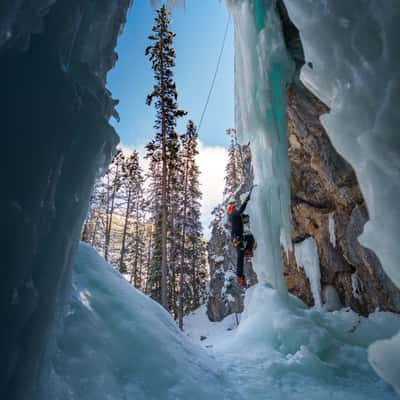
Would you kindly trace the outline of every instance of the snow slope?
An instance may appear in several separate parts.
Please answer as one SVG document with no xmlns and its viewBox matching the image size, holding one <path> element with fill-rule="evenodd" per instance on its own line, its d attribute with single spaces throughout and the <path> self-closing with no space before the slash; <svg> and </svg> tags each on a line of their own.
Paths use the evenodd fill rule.
<svg viewBox="0 0 400 400">
<path fill-rule="evenodd" d="M 376 375 L 368 363 L 367 346 L 375 340 L 388 338 L 400 328 L 400 316 L 388 313 L 375 313 L 368 319 L 359 317 L 350 310 L 331 313 L 306 308 L 298 299 L 279 295 L 277 291 L 264 285 L 259 285 L 247 291 L 246 309 L 238 328 L 234 316 L 230 316 L 220 323 L 209 323 L 203 307 L 185 320 L 185 333 L 181 333 L 172 319 L 159 305 L 133 288 L 89 246 L 81 244 L 75 263 L 73 278 L 73 289 L 65 315 L 65 321 L 58 340 L 58 350 L 53 362 L 52 378 L 42 398 L 62 400 L 126 400 L 247 399 L 251 400 L 280 399 L 336 399 L 357 400 L 374 399 L 389 400 L 397 398 L 394 391 Z M 205 340 L 200 341 L 200 336 L 207 336 Z"/>
<path fill-rule="evenodd" d="M 231 391 L 231 387 L 218 363 L 200 349 L 194 346 L 180 333 L 175 323 L 162 307 L 129 285 L 124 278 L 103 260 L 95 251 L 85 244 L 81 244 L 75 263 L 73 275 L 73 289 L 66 312 L 64 326 L 58 340 L 58 351 L 53 363 L 52 381 L 44 398 L 62 400 L 105 400 L 200 399 L 213 399 L 217 395 L 219 399 L 241 399 Z"/>
</svg>

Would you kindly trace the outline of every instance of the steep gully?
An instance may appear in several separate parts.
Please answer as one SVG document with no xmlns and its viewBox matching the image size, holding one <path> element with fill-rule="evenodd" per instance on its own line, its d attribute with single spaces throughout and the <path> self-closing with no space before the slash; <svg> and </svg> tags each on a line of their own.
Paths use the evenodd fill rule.
<svg viewBox="0 0 400 400">
<path fill-rule="evenodd" d="M 108 120 L 115 112 L 115 102 L 105 87 L 107 71 L 113 66 L 117 58 L 114 50 L 117 38 L 123 26 L 131 0 L 92 3 L 86 0 L 69 1 L 65 0 L 19 1 L 7 0 L 0 6 L 0 71 L 3 83 L 0 98 L 3 127 L 3 155 L 1 163 L 1 175 L 3 186 L 7 188 L 1 199 L 3 214 L 3 226 L 1 237 L 3 259 L 0 289 L 0 349 L 2 357 L 0 380 L 0 397 L 12 400 L 34 397 L 40 381 L 48 372 L 44 361 L 53 348 L 51 338 L 58 321 L 58 315 L 70 286 L 71 260 L 76 250 L 79 233 L 94 179 L 109 160 L 118 139 Z M 289 33 L 286 39 L 289 43 L 293 38 Z"/>
</svg>

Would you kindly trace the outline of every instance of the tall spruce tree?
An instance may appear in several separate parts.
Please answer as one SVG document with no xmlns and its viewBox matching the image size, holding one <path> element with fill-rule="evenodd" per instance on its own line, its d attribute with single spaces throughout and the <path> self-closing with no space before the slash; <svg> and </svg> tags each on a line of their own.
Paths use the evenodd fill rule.
<svg viewBox="0 0 400 400">
<path fill-rule="evenodd" d="M 169 30 L 170 16 L 164 4 L 157 12 L 154 25 L 152 29 L 153 34 L 148 37 L 152 43 L 146 50 L 145 54 L 150 60 L 154 74 L 155 84 L 152 92 L 148 95 L 146 103 L 150 105 L 154 104 L 156 111 L 156 118 L 154 127 L 156 131 L 155 137 L 147 146 L 147 154 L 154 164 L 159 159 L 161 163 L 161 182 L 156 182 L 161 185 L 160 210 L 152 210 L 161 215 L 154 218 L 156 224 L 154 246 L 159 246 L 160 254 L 154 253 L 154 257 L 160 258 L 161 281 L 160 286 L 161 290 L 160 299 L 162 305 L 168 310 L 168 289 L 167 285 L 168 279 L 167 242 L 169 212 L 168 201 L 168 193 L 169 161 L 176 149 L 177 141 L 177 136 L 175 129 L 177 118 L 184 116 L 186 112 L 178 108 L 177 101 L 178 96 L 173 75 L 173 68 L 175 64 L 175 51 L 173 47 L 174 33 Z M 155 259 L 152 267 L 157 268 L 158 266 Z"/>
<path fill-rule="evenodd" d="M 226 131 L 229 136 L 230 134 L 231 140 L 230 145 L 228 151 L 228 162 L 225 169 L 225 180 L 224 197 L 228 197 L 232 196 L 239 200 L 238 195 L 238 189 L 240 188 L 243 178 L 243 158 L 241 146 L 237 143 L 236 130 L 231 128 Z"/>
</svg>

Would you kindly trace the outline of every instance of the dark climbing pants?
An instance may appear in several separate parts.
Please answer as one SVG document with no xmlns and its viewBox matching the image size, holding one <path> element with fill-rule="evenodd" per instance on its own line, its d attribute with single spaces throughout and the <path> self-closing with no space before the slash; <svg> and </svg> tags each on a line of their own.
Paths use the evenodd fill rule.
<svg viewBox="0 0 400 400">
<path fill-rule="evenodd" d="M 238 277 L 243 277 L 244 275 L 244 246 L 242 242 L 241 243 L 236 249 L 237 251 L 237 270 L 236 272 Z"/>
<path fill-rule="evenodd" d="M 250 233 L 245 235 L 244 234 L 245 249 L 252 250 L 253 250 L 255 244 L 255 240 L 253 235 Z"/>
<path fill-rule="evenodd" d="M 253 235 L 252 234 L 248 234 L 244 236 L 243 240 L 241 240 L 239 245 L 240 246 L 236 247 L 237 251 L 237 270 L 236 272 L 238 277 L 244 277 L 244 263 L 245 249 L 252 250 L 253 250 L 255 244 L 255 240 Z"/>
</svg>

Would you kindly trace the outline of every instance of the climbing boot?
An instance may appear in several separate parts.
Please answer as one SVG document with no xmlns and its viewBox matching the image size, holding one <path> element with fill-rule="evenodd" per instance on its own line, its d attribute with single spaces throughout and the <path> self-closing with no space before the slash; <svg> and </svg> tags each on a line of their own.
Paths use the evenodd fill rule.
<svg viewBox="0 0 400 400">
<path fill-rule="evenodd" d="M 247 288 L 247 285 L 246 280 L 244 276 L 238 276 L 237 279 L 239 285 L 244 288 Z"/>
<path fill-rule="evenodd" d="M 247 258 L 252 258 L 253 256 L 253 250 L 251 249 L 246 248 L 244 251 L 244 256 Z"/>
</svg>

